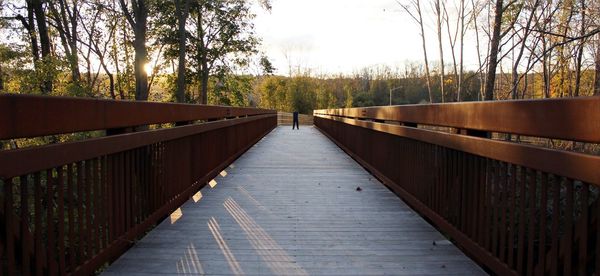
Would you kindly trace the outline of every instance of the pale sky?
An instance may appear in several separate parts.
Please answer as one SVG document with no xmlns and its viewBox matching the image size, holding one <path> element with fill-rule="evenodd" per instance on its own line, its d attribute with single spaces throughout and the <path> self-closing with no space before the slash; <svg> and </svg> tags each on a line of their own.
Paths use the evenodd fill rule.
<svg viewBox="0 0 600 276">
<path fill-rule="evenodd" d="M 421 62 L 423 58 L 419 30 L 416 24 L 401 8 L 394 0 L 272 0 L 272 12 L 257 10 L 255 21 L 256 32 L 263 40 L 262 49 L 273 62 L 278 74 L 288 74 L 288 64 L 310 69 L 315 73 L 351 73 L 369 66 L 384 65 L 403 68 L 406 62 Z M 427 33 L 430 60 L 438 60 L 437 43 L 432 26 L 428 26 Z M 476 55 L 469 58 L 465 54 L 465 66 L 475 67 Z M 447 65 L 451 57 L 445 54 Z M 465 49 L 473 54 L 474 50 Z"/>
</svg>

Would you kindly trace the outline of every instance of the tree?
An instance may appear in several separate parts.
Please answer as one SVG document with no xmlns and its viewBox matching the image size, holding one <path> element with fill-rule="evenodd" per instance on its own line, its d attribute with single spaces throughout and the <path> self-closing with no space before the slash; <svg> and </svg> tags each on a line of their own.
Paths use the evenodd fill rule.
<svg viewBox="0 0 600 276">
<path fill-rule="evenodd" d="M 134 63 L 135 85 L 135 100 L 146 101 L 148 98 L 148 78 L 147 74 L 144 70 L 147 62 L 146 33 L 147 33 L 148 8 L 146 0 L 131 0 L 131 10 L 129 9 L 129 5 L 123 0 L 119 0 L 121 9 L 127 21 L 134 33 L 134 38 L 133 45 L 135 53 Z"/>
<path fill-rule="evenodd" d="M 436 23 L 437 31 L 438 45 L 440 57 L 440 87 L 441 99 L 442 103 L 445 102 L 444 83 L 444 59 L 443 55 L 442 32 L 442 16 L 441 5 L 440 0 L 435 0 L 434 5 L 434 12 L 436 16 Z"/>
<path fill-rule="evenodd" d="M 251 21 L 254 17 L 247 0 L 215 0 L 213 1 L 199 1 L 194 3 L 192 9 L 193 16 L 192 22 L 195 29 L 191 34 L 193 54 L 191 63 L 196 67 L 195 78 L 198 83 L 200 97 L 199 101 L 202 105 L 207 103 L 208 80 L 210 75 L 223 75 L 233 67 L 246 65 L 248 61 L 248 56 L 255 53 L 258 41 L 253 31 L 253 25 Z"/>
<path fill-rule="evenodd" d="M 493 31 L 491 39 L 490 52 L 489 50 L 488 68 L 486 80 L 484 99 L 489 101 L 494 99 L 494 91 L 496 75 L 496 68 L 498 64 L 498 55 L 501 36 L 502 17 L 504 10 L 503 4 L 503 0 L 496 0 L 494 15 Z"/>
<path fill-rule="evenodd" d="M 78 44 L 79 39 L 78 38 L 79 8 L 79 1 L 55 0 L 48 5 L 50 12 L 50 17 L 53 26 L 58 32 L 71 70 L 72 81 L 78 86 L 80 81 L 80 76 L 78 52 L 79 51 Z"/>
<path fill-rule="evenodd" d="M 410 6 L 402 4 L 403 3 L 398 2 L 401 6 L 413 19 L 419 26 L 423 52 L 425 68 L 427 89 L 429 96 L 429 102 L 433 103 L 434 101 L 431 88 L 431 84 L 429 64 L 427 53 L 426 44 L 426 40 L 425 36 L 424 25 L 421 8 L 420 0 L 412 0 L 411 3 L 412 8 L 416 11 L 416 17 L 413 13 Z"/>
<path fill-rule="evenodd" d="M 177 81 L 177 85 L 176 98 L 177 102 L 185 102 L 186 80 L 186 65 L 185 61 L 186 55 L 186 42 L 187 36 L 186 25 L 189 13 L 190 0 L 174 0 L 175 4 L 178 27 L 178 58 Z"/>
<path fill-rule="evenodd" d="M 275 68 L 267 57 L 263 55 L 260 59 L 260 66 L 263 73 L 263 74 L 268 75 L 272 75 L 276 69 Z"/>
<path fill-rule="evenodd" d="M 40 41 L 42 58 L 42 62 L 45 68 L 51 60 L 51 44 L 48 30 L 46 21 L 46 17 L 45 12 L 43 8 L 43 4 L 42 0 L 31 0 L 31 4 L 33 5 L 33 9 L 35 16 L 38 29 L 38 33 L 40 37 Z M 43 81 L 42 88 L 42 93 L 47 94 L 51 93 L 52 89 L 52 78 L 47 78 Z"/>
</svg>

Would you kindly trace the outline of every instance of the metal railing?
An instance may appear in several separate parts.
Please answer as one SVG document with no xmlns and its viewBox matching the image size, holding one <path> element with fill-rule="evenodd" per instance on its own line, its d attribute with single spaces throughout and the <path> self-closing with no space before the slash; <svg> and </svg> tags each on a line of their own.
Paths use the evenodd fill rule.
<svg viewBox="0 0 600 276">
<path fill-rule="evenodd" d="M 470 256 L 492 272 L 501 275 L 529 275 L 538 274 L 561 275 L 591 275 L 600 271 L 600 220 L 599 214 L 600 156 L 546 147 L 541 144 L 523 144 L 510 139 L 500 137 L 531 136 L 537 141 L 552 139 L 600 144 L 600 97 L 588 98 L 440 104 L 320 110 L 315 110 L 315 125 L 354 158 L 379 178 L 416 210 L 447 235 Z"/>
<path fill-rule="evenodd" d="M 98 130 L 106 130 L 106 136 L 78 141 L 0 151 L 0 248 L 0 275 L 59 274 L 89 275 L 124 252 L 132 243 L 182 204 L 234 160 L 276 126 L 277 118 L 275 111 L 261 109 L 162 103 L 136 102 L 15 95 L 0 95 L 0 140 Z M 150 130 L 148 125 L 171 123 L 174 127 Z"/>
</svg>

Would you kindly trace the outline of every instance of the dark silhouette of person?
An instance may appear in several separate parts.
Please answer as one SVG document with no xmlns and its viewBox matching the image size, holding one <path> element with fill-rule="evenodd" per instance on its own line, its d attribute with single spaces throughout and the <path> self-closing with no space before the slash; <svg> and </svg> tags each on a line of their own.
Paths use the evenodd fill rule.
<svg viewBox="0 0 600 276">
<path fill-rule="evenodd" d="M 299 130 L 299 113 L 296 111 L 294 111 L 293 114 L 293 124 L 292 129 L 294 129 L 294 127 Z"/>
</svg>

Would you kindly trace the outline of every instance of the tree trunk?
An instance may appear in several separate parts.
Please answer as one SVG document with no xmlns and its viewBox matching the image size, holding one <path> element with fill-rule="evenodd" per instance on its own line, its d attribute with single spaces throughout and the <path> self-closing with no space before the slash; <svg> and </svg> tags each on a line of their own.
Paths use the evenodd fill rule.
<svg viewBox="0 0 600 276">
<path fill-rule="evenodd" d="M 428 59 L 426 47 L 426 41 L 423 23 L 422 13 L 421 9 L 420 2 L 419 0 L 416 1 L 419 22 L 418 22 L 421 30 L 422 46 L 423 50 L 426 74 L 426 81 L 428 92 L 430 103 L 434 103 L 434 99 L 432 94 L 431 85 L 430 72 Z"/>
<path fill-rule="evenodd" d="M 199 103 L 206 105 L 207 103 L 207 93 L 208 89 L 209 73 L 208 71 L 201 73 L 201 102 Z"/>
<path fill-rule="evenodd" d="M 185 81 L 186 73 L 185 61 L 186 53 L 186 30 L 185 28 L 188 15 L 188 8 L 189 4 L 188 0 L 175 0 L 176 11 L 178 18 L 178 27 L 179 39 L 178 43 L 179 47 L 178 52 L 178 61 L 177 82 L 176 101 L 181 103 L 185 102 L 186 80 Z"/>
<path fill-rule="evenodd" d="M 580 40 L 577 50 L 577 54 L 575 68 L 576 72 L 575 73 L 575 79 L 574 96 L 577 97 L 579 96 L 581 79 L 581 72 L 582 62 L 584 47 L 585 40 Z M 586 30 L 586 26 L 585 22 L 586 18 L 586 14 L 585 10 L 586 8 L 585 4 L 585 0 L 581 0 L 581 25 L 580 34 L 581 36 L 585 35 Z"/>
<path fill-rule="evenodd" d="M 135 20 L 135 28 L 134 32 L 135 36 L 134 41 L 135 59 L 134 63 L 136 84 L 135 89 L 135 99 L 139 101 L 146 101 L 148 98 L 148 77 L 145 71 L 145 66 L 147 61 L 146 37 L 148 12 L 144 0 L 138 0 L 138 6 L 134 8 Z"/>
<path fill-rule="evenodd" d="M 530 27 L 532 22 L 534 18 L 536 8 L 539 4 L 539 0 L 536 0 L 533 5 L 532 10 L 525 27 L 524 34 L 521 40 L 521 46 L 518 53 L 517 57 L 514 61 L 512 69 L 512 78 L 513 84 L 512 82 L 511 97 L 513 99 L 518 99 L 518 87 L 520 82 L 520 78 L 518 76 L 518 67 L 523 56 L 525 49 L 527 45 L 526 41 L 530 33 Z"/>
<path fill-rule="evenodd" d="M 51 54 L 50 40 L 47 27 L 45 13 L 40 0 L 32 0 L 32 3 L 37 25 L 40 38 L 41 51 L 43 62 L 48 62 L 50 58 Z M 52 85 L 53 81 L 51 76 L 45 76 L 42 85 L 42 94 L 47 94 L 51 93 L 52 89 Z"/>
<path fill-rule="evenodd" d="M 491 42 L 488 63 L 488 69 L 485 88 L 485 100 L 489 101 L 494 99 L 494 90 L 496 74 L 496 69 L 498 61 L 498 57 L 500 38 L 501 25 L 502 21 L 503 9 L 503 0 L 496 0 L 495 8 L 495 12 L 492 37 Z"/>
<path fill-rule="evenodd" d="M 465 24 L 464 20 L 465 18 L 465 0 L 460 0 L 460 41 L 459 56 L 460 54 L 459 61 L 459 71 L 458 80 L 457 101 L 462 101 L 463 80 L 464 68 L 463 64 L 464 60 L 464 46 Z"/>
<path fill-rule="evenodd" d="M 440 57 L 440 83 L 441 99 L 442 103 L 445 102 L 444 83 L 444 67 L 443 50 L 442 39 L 441 12 L 440 0 L 437 0 L 435 4 L 435 11 L 437 18 L 437 32 L 438 42 Z"/>
<path fill-rule="evenodd" d="M 202 8 L 199 4 L 198 8 L 197 23 L 198 39 L 197 52 L 197 61 L 199 66 L 198 73 L 200 104 L 207 104 L 207 99 L 208 83 L 210 72 L 210 68 L 208 67 L 208 63 L 206 54 L 206 46 L 204 43 L 204 30 L 202 24 L 203 16 L 202 12 Z"/>
<path fill-rule="evenodd" d="M 453 38 L 450 27 L 450 18 L 447 12 L 447 9 L 444 3 L 443 5 L 444 14 L 446 18 L 446 25 L 448 37 L 449 38 L 450 50 L 452 58 L 453 64 L 454 77 L 456 81 L 456 79 L 458 75 L 458 66 L 456 58 L 455 49 L 457 37 L 456 37 L 458 30 L 458 25 L 457 28 Z M 453 81 L 455 90 L 456 93 L 458 91 L 458 87 L 456 82 Z M 454 99 L 456 99 L 460 96 L 454 97 L 450 94 L 449 100 L 451 101 Z M 459 21 L 457 18 L 457 23 L 459 23 Z"/>
<path fill-rule="evenodd" d="M 27 22 L 24 18 L 22 21 L 27 30 L 30 40 L 31 47 L 34 64 L 34 66 L 37 70 L 37 63 L 39 60 L 39 47 L 36 35 L 35 24 L 34 13 L 34 9 L 33 5 L 31 1 L 27 1 Z"/>
<path fill-rule="evenodd" d="M 484 65 L 481 58 L 481 51 L 479 33 L 479 28 L 477 22 L 477 15 L 478 15 L 480 11 L 478 13 L 476 10 L 476 5 L 474 0 L 471 0 L 472 5 L 473 7 L 472 18 L 474 26 L 476 43 L 476 49 L 478 61 L 479 69 L 477 73 L 477 74 L 479 78 L 479 88 L 477 100 L 482 100 L 484 97 L 485 76 L 483 72 L 483 69 Z"/>
<path fill-rule="evenodd" d="M 600 33 L 596 36 L 598 36 L 598 40 L 596 45 L 595 64 L 595 70 L 594 89 L 594 95 L 599 96 L 600 96 Z"/>
</svg>

